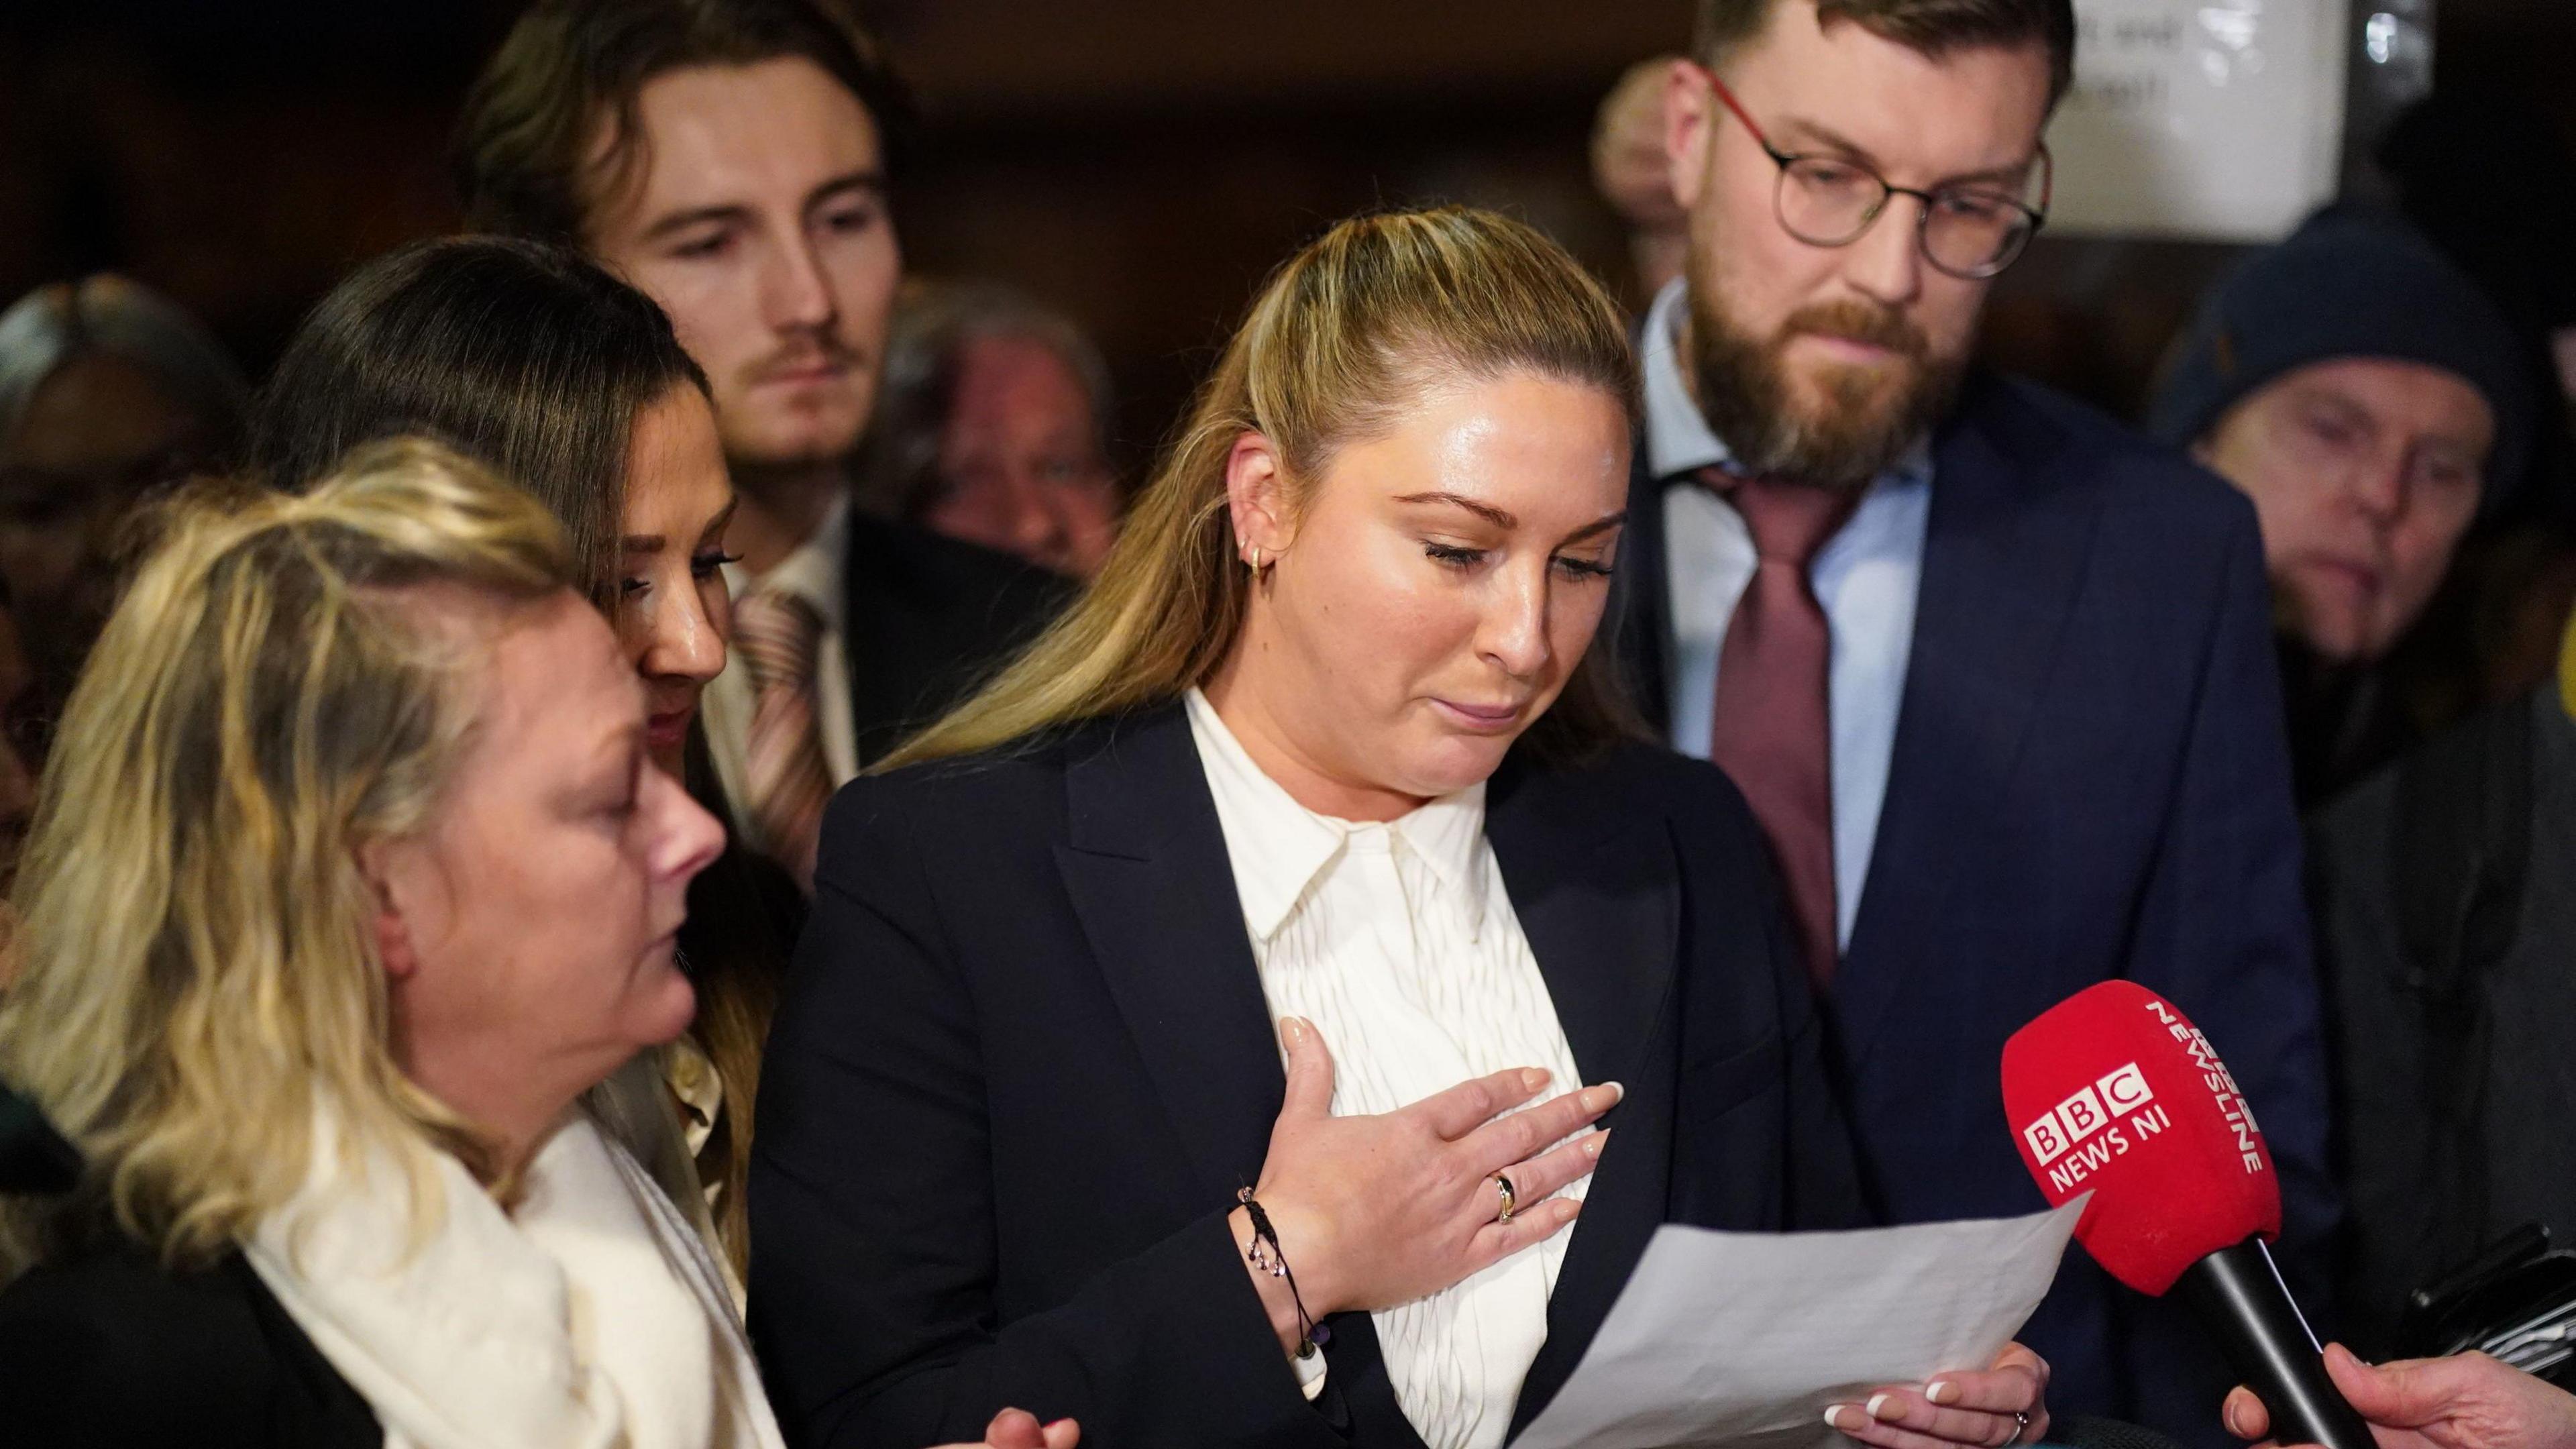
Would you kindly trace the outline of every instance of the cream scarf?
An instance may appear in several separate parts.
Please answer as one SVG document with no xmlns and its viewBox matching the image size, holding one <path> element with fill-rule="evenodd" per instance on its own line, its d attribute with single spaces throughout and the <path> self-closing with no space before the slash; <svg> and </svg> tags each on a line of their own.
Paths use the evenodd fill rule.
<svg viewBox="0 0 2576 1449">
<path fill-rule="evenodd" d="M 353 1162 L 343 1154 L 334 1114 L 317 1112 L 312 1171 L 303 1189 L 243 1245 L 249 1262 L 326 1359 L 371 1406 L 395 1449 L 783 1449 L 723 1273 L 687 1221 L 631 1157 L 576 1111 L 542 1148 L 526 1171 L 524 1200 L 507 1214 L 453 1156 L 434 1154 L 436 1190 L 444 1197 L 436 1234 L 414 1247 L 406 1176 L 382 1149 Z"/>
</svg>

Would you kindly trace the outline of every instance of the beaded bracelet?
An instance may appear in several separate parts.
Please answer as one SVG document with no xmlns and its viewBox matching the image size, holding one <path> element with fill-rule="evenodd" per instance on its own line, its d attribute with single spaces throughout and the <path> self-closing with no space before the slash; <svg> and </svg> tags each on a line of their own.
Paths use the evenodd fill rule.
<svg viewBox="0 0 2576 1449">
<path fill-rule="evenodd" d="M 1252 1188 L 1245 1186 L 1238 1191 L 1238 1201 L 1246 1210 L 1252 1226 L 1253 1240 L 1246 1257 L 1255 1269 L 1287 1283 L 1298 1318 L 1301 1336 L 1295 1357 L 1301 1360 L 1311 1357 L 1318 1348 L 1330 1341 L 1330 1328 L 1313 1320 L 1307 1311 L 1267 1213 L 1255 1199 Z"/>
</svg>

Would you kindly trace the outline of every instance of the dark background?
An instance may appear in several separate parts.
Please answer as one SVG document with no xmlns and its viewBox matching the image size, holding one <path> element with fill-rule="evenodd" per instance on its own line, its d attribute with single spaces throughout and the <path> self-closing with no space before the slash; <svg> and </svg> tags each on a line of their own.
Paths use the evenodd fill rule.
<svg viewBox="0 0 2576 1449">
<path fill-rule="evenodd" d="M 931 274 L 999 276 L 1063 305 L 1100 338 L 1123 390 L 1120 448 L 1131 468 L 1150 450 L 1263 271 L 1331 219 L 1371 205 L 1452 199 L 1504 206 L 1548 229 L 1637 299 L 1619 226 L 1590 189 L 1585 144 L 1597 101 L 1626 65 L 1684 42 L 1689 0 L 1296 0 L 1289 4 L 1220 0 L 878 0 L 861 8 L 888 41 L 923 103 L 923 165 L 898 208 L 911 268 Z M 513 0 L 11 3 L 0 4 L 0 299 L 44 281 L 115 268 L 161 289 L 204 316 L 256 373 L 305 309 L 353 262 L 457 221 L 444 158 L 456 97 L 517 10 Z M 1986 344 L 1990 356 L 2126 412 L 2135 407 L 2159 352 L 2227 252 L 2217 247 L 2069 242 L 2045 237 L 2000 286 Z M 2563 0 L 2439 0 L 2438 87 L 2518 98 L 2576 139 L 2576 5 Z"/>
</svg>

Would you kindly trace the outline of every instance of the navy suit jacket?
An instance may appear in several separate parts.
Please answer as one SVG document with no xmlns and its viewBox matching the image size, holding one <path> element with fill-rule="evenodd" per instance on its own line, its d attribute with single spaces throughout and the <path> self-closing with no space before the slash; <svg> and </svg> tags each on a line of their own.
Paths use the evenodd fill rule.
<svg viewBox="0 0 2576 1449">
<path fill-rule="evenodd" d="M 1180 706 L 1089 724 L 1006 754 L 860 778 L 839 792 L 824 827 L 816 900 L 767 1049 L 752 1172 L 751 1330 L 791 1445 L 894 1449 L 973 1438 L 1003 1405 L 1082 1420 L 1085 1444 L 1177 1448 L 1422 1449 L 1398 1404 L 1367 1313 L 1334 1316 L 1323 1399 L 1302 1399 L 1225 1222 L 1238 1186 L 1257 1179 L 1284 1092 L 1280 1059 L 1213 800 Z M 1667 1221 L 1750 1231 L 1858 1225 L 1866 1213 L 1824 1065 L 1810 990 L 1785 941 L 1750 814 L 1720 771 L 1638 744 L 1579 768 L 1508 761 L 1488 790 L 1487 837 L 1584 1079 L 1627 1087 L 1548 1308 L 1549 1336 L 1521 1387 L 1515 1422 L 1534 1414 L 1569 1376 L 1658 1225 Z"/>
<path fill-rule="evenodd" d="M 2261 546 L 2250 505 L 2219 479 L 2072 402 L 2020 381 L 1977 375 L 1937 439 L 1918 611 L 1885 802 L 1852 936 L 1828 994 L 1830 1040 L 1875 1205 L 1890 1222 L 1919 1222 L 2031 1212 L 2045 1205 L 2018 1158 L 1999 1090 L 2005 1037 L 2057 1001 L 2103 979 L 2130 978 L 2172 999 L 2212 1038 L 2254 1105 L 2282 1173 L 2293 1283 L 2322 1281 L 2313 1257 L 2337 1210 L 2326 1168 L 2326 1094 L 2295 817 Z M 2025 1337 L 2053 1363 L 2052 1407 L 2131 1418 L 2197 1442 L 2225 1442 L 2216 1414 L 2226 1373 L 2175 1314 L 2120 1290 L 2077 1252 Z M 1669 612 L 1660 483 L 1645 474 L 1642 447 L 1610 629 L 1631 691 L 1655 721 L 1668 719 Z"/>
</svg>

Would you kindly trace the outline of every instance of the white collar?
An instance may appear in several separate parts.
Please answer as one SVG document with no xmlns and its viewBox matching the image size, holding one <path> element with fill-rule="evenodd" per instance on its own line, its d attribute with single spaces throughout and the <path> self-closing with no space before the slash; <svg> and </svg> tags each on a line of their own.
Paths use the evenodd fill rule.
<svg viewBox="0 0 2576 1449">
<path fill-rule="evenodd" d="M 1299 803 L 1255 762 L 1200 690 L 1194 687 L 1184 695 L 1188 722 L 1225 830 L 1229 857 L 1248 929 L 1258 941 L 1269 941 L 1293 914 L 1319 875 L 1349 848 L 1354 836 L 1382 828 L 1431 871 L 1445 899 L 1459 912 L 1469 941 L 1480 935 L 1487 902 L 1483 782 L 1434 800 L 1383 826 L 1322 815 Z"/>
</svg>

